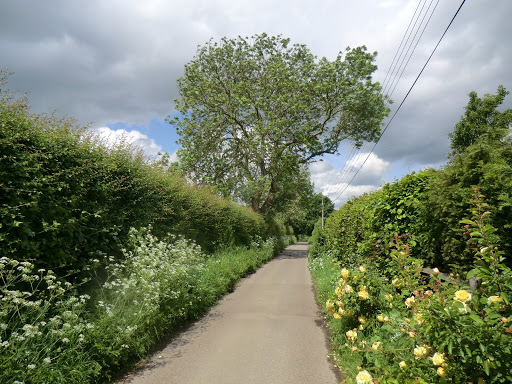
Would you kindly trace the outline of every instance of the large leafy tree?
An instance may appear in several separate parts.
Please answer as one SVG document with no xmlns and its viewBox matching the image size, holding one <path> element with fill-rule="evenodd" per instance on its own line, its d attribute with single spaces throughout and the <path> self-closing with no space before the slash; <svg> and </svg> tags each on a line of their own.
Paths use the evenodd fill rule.
<svg viewBox="0 0 512 384">
<path fill-rule="evenodd" d="M 381 121 L 389 112 L 379 84 L 372 81 L 376 53 L 367 53 L 365 46 L 340 52 L 334 60 L 317 59 L 305 45 L 291 45 L 289 39 L 261 34 L 250 38 L 222 39 L 219 43 L 211 41 L 198 49 L 196 55 L 185 67 L 185 75 L 177 81 L 181 97 L 174 104 L 180 115 L 170 121 L 177 129 L 181 146 L 179 153 L 181 168 L 198 183 L 215 185 L 222 194 L 236 197 L 251 205 L 255 211 L 264 213 L 273 207 L 279 199 L 279 193 L 289 192 L 291 181 L 300 175 L 301 166 L 326 153 L 337 154 L 340 141 L 350 139 L 357 145 L 379 138 Z M 283 191 L 283 185 L 287 185 L 288 191 Z"/>
</svg>

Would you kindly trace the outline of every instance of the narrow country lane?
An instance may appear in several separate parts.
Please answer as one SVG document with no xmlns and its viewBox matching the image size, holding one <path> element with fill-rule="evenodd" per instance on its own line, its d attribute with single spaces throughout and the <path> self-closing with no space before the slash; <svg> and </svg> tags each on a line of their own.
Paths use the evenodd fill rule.
<svg viewBox="0 0 512 384">
<path fill-rule="evenodd" d="M 326 337 L 321 327 L 322 320 L 314 296 L 312 283 L 307 265 L 307 244 L 299 243 L 285 249 L 281 255 L 244 280 L 201 320 L 179 335 L 164 349 L 152 357 L 147 366 L 135 374 L 122 380 L 119 384 L 313 384 L 335 384 L 339 382 L 334 369 L 327 358 L 328 350 Z"/>
</svg>

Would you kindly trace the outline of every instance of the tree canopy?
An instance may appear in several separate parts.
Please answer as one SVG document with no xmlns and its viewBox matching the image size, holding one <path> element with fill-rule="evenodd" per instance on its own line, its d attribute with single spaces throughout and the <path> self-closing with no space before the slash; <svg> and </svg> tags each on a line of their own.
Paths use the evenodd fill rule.
<svg viewBox="0 0 512 384">
<path fill-rule="evenodd" d="M 382 120 L 389 112 L 379 83 L 372 81 L 376 53 L 368 53 L 364 46 L 340 52 L 334 60 L 315 57 L 305 45 L 291 44 L 289 39 L 261 34 L 249 38 L 223 39 L 218 43 L 211 40 L 205 45 L 199 47 L 195 56 L 185 67 L 185 75 L 177 81 L 181 97 L 175 101 L 175 106 L 180 115 L 169 120 L 180 136 L 178 143 L 182 146 L 178 153 L 182 169 L 196 182 L 213 185 L 222 195 L 230 195 L 247 203 L 257 212 L 268 212 L 280 199 L 280 195 L 294 190 L 294 180 L 300 179 L 301 167 L 326 153 L 337 154 L 340 141 L 349 139 L 357 146 L 378 139 Z"/>
<path fill-rule="evenodd" d="M 469 102 L 465 108 L 465 112 L 461 119 L 456 125 L 454 131 L 450 133 L 452 154 L 461 154 L 470 146 L 480 139 L 485 137 L 491 140 L 499 140 L 505 138 L 509 132 L 510 127 L 512 123 L 512 109 L 501 112 L 497 109 L 503 102 L 505 98 L 509 93 L 503 85 L 498 86 L 497 95 L 485 94 L 481 99 L 475 91 L 470 92 L 469 97 Z"/>
</svg>

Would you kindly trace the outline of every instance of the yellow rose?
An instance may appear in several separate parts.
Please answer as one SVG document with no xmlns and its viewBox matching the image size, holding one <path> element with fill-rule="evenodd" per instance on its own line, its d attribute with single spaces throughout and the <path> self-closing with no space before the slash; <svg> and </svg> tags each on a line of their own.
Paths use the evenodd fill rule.
<svg viewBox="0 0 512 384">
<path fill-rule="evenodd" d="M 445 377 L 446 375 L 446 373 L 443 367 L 439 367 L 437 370 L 437 374 L 441 377 Z"/>
<path fill-rule="evenodd" d="M 376 351 L 378 350 L 382 343 L 378 341 L 377 341 L 373 342 L 373 343 L 371 348 Z"/>
<path fill-rule="evenodd" d="M 501 297 L 497 296 L 490 296 L 487 300 L 487 304 L 490 305 L 496 302 L 500 303 L 504 301 L 503 300 Z"/>
<path fill-rule="evenodd" d="M 472 295 L 467 291 L 465 290 L 458 290 L 460 291 L 456 291 L 454 296 L 454 300 L 457 301 L 464 303 L 470 300 L 471 300 Z"/>
<path fill-rule="evenodd" d="M 369 296 L 368 292 L 364 290 L 360 291 L 358 293 L 359 298 L 363 300 L 368 300 Z"/>
<path fill-rule="evenodd" d="M 342 298 L 340 297 L 343 296 L 344 293 L 341 287 L 339 286 L 337 286 L 335 290 L 335 292 L 338 298 Z"/>
<path fill-rule="evenodd" d="M 359 268 L 360 272 L 363 273 L 367 270 L 366 269 L 365 267 L 361 265 Z"/>
<path fill-rule="evenodd" d="M 436 366 L 442 366 L 445 362 L 444 355 L 445 354 L 436 352 L 432 358 L 433 364 Z"/>
<path fill-rule="evenodd" d="M 400 369 L 404 369 L 407 365 L 405 361 L 401 361 L 399 364 Z"/>
<path fill-rule="evenodd" d="M 326 304 L 326 308 L 328 312 L 328 313 L 332 315 L 334 312 L 334 304 L 331 300 L 327 300 Z"/>
<path fill-rule="evenodd" d="M 359 384 L 372 384 L 373 382 L 373 381 L 372 377 L 368 371 L 364 370 L 358 373 L 356 377 L 356 383 Z"/>
<path fill-rule="evenodd" d="M 341 271 L 342 276 L 344 280 L 348 280 L 350 275 L 349 271 L 345 268 L 344 267 Z"/>
<path fill-rule="evenodd" d="M 346 332 L 346 334 L 347 338 L 351 340 L 352 341 L 354 341 L 357 337 L 357 332 L 353 330 L 350 330 Z"/>
<path fill-rule="evenodd" d="M 377 320 L 380 322 L 384 322 L 384 317 L 381 313 L 380 315 L 377 315 Z"/>
<path fill-rule="evenodd" d="M 414 296 L 412 296 L 407 299 L 406 299 L 405 303 L 407 307 L 411 307 L 415 302 L 415 300 Z"/>
<path fill-rule="evenodd" d="M 363 316 L 359 316 L 358 319 L 358 320 L 361 324 L 365 324 L 366 320 L 367 319 Z"/>
<path fill-rule="evenodd" d="M 418 347 L 414 348 L 414 354 L 416 358 L 417 359 L 419 360 L 427 354 L 427 350 L 425 347 L 421 346 L 416 346 Z"/>
<path fill-rule="evenodd" d="M 439 269 L 437 268 L 433 268 L 433 275 L 436 276 L 440 273 Z"/>
</svg>

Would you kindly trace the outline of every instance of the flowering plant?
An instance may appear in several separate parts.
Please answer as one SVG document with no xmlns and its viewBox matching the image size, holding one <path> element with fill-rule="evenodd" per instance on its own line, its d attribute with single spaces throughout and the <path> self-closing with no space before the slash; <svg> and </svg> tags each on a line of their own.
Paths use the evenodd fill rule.
<svg viewBox="0 0 512 384">
<path fill-rule="evenodd" d="M 336 338 L 338 342 L 338 359 L 362 366 L 359 372 L 367 372 L 369 376 L 354 373 L 357 382 L 364 382 L 371 376 L 374 383 L 497 383 L 512 382 L 512 372 L 509 365 L 512 360 L 512 332 L 509 327 L 512 316 L 512 307 L 509 299 L 512 294 L 512 271 L 504 263 L 504 257 L 493 242 L 494 228 L 486 223 L 487 213 L 481 196 L 476 189 L 473 201 L 476 207 L 473 220 L 464 220 L 466 234 L 470 237 L 469 244 L 475 246 L 477 259 L 474 269 L 467 274 L 466 279 L 476 277 L 481 282 L 480 286 L 470 286 L 456 277 L 444 278 L 436 268 L 429 279 L 422 278 L 420 274 L 421 263 L 410 257 L 408 245 L 403 243 L 401 237 L 395 235 L 389 271 L 396 271 L 389 281 L 373 277 L 371 282 L 381 282 L 378 295 L 369 290 L 369 298 L 374 305 L 365 308 L 366 301 L 359 294 L 364 286 L 372 286 L 357 270 L 348 271 L 349 278 L 338 280 L 335 289 L 336 297 L 328 302 L 327 311 L 333 315 L 332 323 L 340 333 Z M 351 321 L 337 321 L 335 315 L 341 308 Z M 374 267 L 370 264 L 365 266 L 370 272 Z M 360 316 L 364 316 L 364 322 L 356 322 Z M 351 290 L 344 289 L 349 281 Z"/>
</svg>

